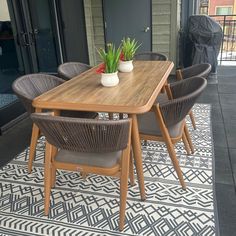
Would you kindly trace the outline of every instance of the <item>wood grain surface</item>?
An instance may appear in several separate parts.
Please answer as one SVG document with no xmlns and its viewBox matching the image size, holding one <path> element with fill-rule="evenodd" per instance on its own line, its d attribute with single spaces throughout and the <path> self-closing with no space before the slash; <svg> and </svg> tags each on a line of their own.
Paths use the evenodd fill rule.
<svg viewBox="0 0 236 236">
<path fill-rule="evenodd" d="M 118 73 L 120 81 L 118 85 L 114 87 L 103 87 L 100 82 L 101 75 L 96 73 L 96 67 L 89 70 L 53 89 L 34 99 L 33 106 L 37 108 L 42 108 L 64 110 L 102 111 L 107 112 L 114 112 L 134 114 L 143 113 L 149 111 L 161 89 L 165 83 L 174 65 L 172 61 L 134 61 L 134 71 L 127 73 Z"/>
</svg>

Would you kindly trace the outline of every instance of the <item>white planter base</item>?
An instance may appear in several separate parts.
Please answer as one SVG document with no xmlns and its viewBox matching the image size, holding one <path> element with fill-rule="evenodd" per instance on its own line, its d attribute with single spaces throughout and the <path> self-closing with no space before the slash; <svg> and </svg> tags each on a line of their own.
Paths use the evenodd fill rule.
<svg viewBox="0 0 236 236">
<path fill-rule="evenodd" d="M 113 72 L 115 73 L 102 73 L 101 76 L 101 84 L 106 87 L 111 87 L 115 86 L 119 83 L 118 72 Z"/>
<path fill-rule="evenodd" d="M 132 60 L 128 61 L 121 61 L 120 59 L 118 69 L 120 72 L 131 72 L 133 69 L 133 62 Z"/>
</svg>

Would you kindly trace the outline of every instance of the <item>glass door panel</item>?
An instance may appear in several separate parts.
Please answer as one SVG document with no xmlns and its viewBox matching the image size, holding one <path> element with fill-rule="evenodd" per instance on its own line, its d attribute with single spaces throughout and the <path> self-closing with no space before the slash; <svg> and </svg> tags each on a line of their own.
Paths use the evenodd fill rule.
<svg viewBox="0 0 236 236">
<path fill-rule="evenodd" d="M 15 13 L 14 15 L 15 10 L 13 6 L 11 1 L 1 0 L 0 13 L 0 135 L 7 129 L 14 123 L 13 120 L 19 119 L 24 112 L 25 114 L 25 109 L 14 94 L 12 90 L 12 84 L 17 78 L 25 73 L 29 72 L 26 66 L 29 62 L 26 57 L 26 49 L 24 45 L 23 34 L 21 36 L 20 32 L 23 32 L 22 26 L 22 21 L 19 20 L 16 26 Z"/>
<path fill-rule="evenodd" d="M 50 8 L 49 1 L 47 0 L 28 0 L 28 8 L 30 17 L 30 21 L 27 23 L 30 23 L 29 27 L 30 27 L 29 33 L 31 38 L 32 44 L 35 48 L 35 51 L 38 69 L 39 72 L 56 72 L 57 70 L 58 62 L 56 48 L 56 42 L 52 28 L 52 24 Z"/>
<path fill-rule="evenodd" d="M 23 54 L 24 48 L 22 49 L 20 45 L 20 39 L 17 32 L 14 15 L 14 10 L 11 6 L 9 7 L 7 0 L 1 0 L 0 17 L 0 94 L 7 93 L 12 93 L 11 85 L 16 78 L 25 73 L 25 64 L 23 58 Z M 20 30 L 21 25 L 19 25 Z"/>
</svg>

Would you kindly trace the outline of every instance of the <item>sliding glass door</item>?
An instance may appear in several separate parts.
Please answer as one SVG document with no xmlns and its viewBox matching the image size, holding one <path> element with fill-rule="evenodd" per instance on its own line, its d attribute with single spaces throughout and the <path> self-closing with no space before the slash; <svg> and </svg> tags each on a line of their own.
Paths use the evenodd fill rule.
<svg viewBox="0 0 236 236">
<path fill-rule="evenodd" d="M 59 57 L 59 53 L 57 53 L 57 46 L 55 34 L 53 30 L 53 19 L 50 8 L 50 0 L 8 0 L 9 4 L 13 9 L 13 18 L 15 18 L 15 22 L 19 44 L 22 49 L 24 60 L 26 63 L 25 67 L 29 67 L 29 71 L 28 69 L 27 72 L 56 72 L 58 64 L 60 63 Z"/>
<path fill-rule="evenodd" d="M 62 62 L 58 47 L 56 27 L 55 26 L 55 14 L 53 11 L 52 0 L 0 0 L 0 134 L 3 126 L 18 117 L 24 111 L 22 106 L 13 93 L 12 88 L 12 82 L 20 76 L 25 74 L 42 72 L 43 73 L 56 73 L 58 65 Z"/>
<path fill-rule="evenodd" d="M 84 9 L 84 0 L 54 0 L 57 11 L 57 16 L 59 23 L 59 31 L 62 48 L 63 57 L 65 62 L 70 61 L 76 61 L 85 63 L 89 65 L 88 47 L 87 42 L 86 29 Z"/>
</svg>

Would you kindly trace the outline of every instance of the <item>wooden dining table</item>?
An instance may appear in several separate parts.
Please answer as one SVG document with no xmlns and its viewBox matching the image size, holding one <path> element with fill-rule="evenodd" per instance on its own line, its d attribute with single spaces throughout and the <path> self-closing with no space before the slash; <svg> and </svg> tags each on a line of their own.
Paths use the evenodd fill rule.
<svg viewBox="0 0 236 236">
<path fill-rule="evenodd" d="M 39 96 L 33 100 L 33 105 L 35 108 L 35 112 L 40 112 L 44 109 L 49 109 L 54 110 L 55 114 L 59 114 L 60 109 L 61 110 L 92 111 L 114 113 L 127 113 L 132 120 L 132 146 L 136 168 L 140 190 L 141 197 L 142 201 L 146 199 L 144 181 L 142 161 L 141 145 L 137 120 L 137 115 L 149 111 L 154 103 L 158 95 L 166 82 L 169 75 L 174 66 L 173 62 L 169 61 L 134 61 L 134 68 L 132 72 L 126 73 L 118 73 L 119 79 L 120 80 L 118 85 L 114 87 L 103 87 L 100 82 L 101 75 L 96 73 L 97 66 L 85 72 Z"/>
</svg>

